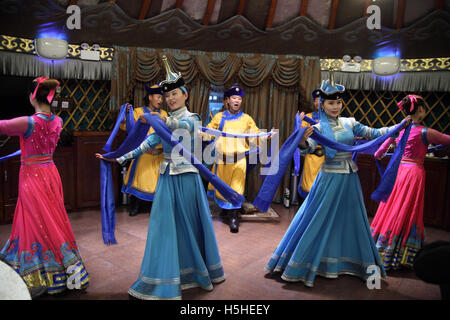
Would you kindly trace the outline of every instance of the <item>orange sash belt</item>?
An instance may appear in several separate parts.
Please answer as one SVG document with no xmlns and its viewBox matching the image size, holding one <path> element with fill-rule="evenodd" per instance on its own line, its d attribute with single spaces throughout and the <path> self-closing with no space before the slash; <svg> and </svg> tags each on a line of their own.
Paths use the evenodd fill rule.
<svg viewBox="0 0 450 320">
<path fill-rule="evenodd" d="M 423 160 L 410 158 L 402 157 L 401 163 L 412 164 L 419 165 L 423 165 L 424 163 L 424 161 Z"/>
<path fill-rule="evenodd" d="M 34 156 L 29 156 L 21 159 L 21 164 L 24 165 L 40 164 L 47 163 L 51 163 L 53 162 L 52 155 L 32 155 Z"/>
</svg>

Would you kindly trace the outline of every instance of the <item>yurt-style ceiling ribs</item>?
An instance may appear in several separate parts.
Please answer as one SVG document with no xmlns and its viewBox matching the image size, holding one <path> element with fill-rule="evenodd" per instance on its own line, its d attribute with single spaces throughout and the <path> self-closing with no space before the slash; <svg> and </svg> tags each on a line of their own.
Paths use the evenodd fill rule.
<svg viewBox="0 0 450 320">
<path fill-rule="evenodd" d="M 1 34 L 32 39 L 43 28 L 53 28 L 63 32 L 69 43 L 78 44 L 85 42 L 109 46 L 113 45 L 229 52 L 306 55 L 327 58 L 341 58 L 344 54 L 357 55 L 370 59 L 380 51 L 395 51 L 404 58 L 418 58 L 448 56 L 450 35 L 450 0 L 425 0 L 417 1 L 393 0 L 164 0 L 1 0 L 0 15 L 2 23 Z M 69 15 L 66 10 L 71 4 L 81 7 L 81 29 L 70 30 L 65 26 Z M 372 15 L 367 13 L 367 7 L 376 4 L 380 10 L 381 29 L 370 30 L 367 26 L 367 19 Z"/>
</svg>

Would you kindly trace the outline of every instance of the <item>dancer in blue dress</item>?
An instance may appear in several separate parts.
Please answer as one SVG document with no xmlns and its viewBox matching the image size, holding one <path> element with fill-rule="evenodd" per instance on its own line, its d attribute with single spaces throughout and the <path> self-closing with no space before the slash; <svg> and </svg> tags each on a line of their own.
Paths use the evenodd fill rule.
<svg viewBox="0 0 450 320">
<path fill-rule="evenodd" d="M 316 275 L 332 278 L 336 278 L 342 274 L 354 275 L 364 280 L 373 274 L 373 270 L 378 270 L 381 277 L 386 275 L 375 244 L 371 235 L 356 165 L 352 160 L 352 152 L 341 152 L 325 147 L 325 161 L 308 195 L 301 206 L 280 243 L 274 252 L 265 270 L 269 272 L 281 271 L 283 280 L 296 282 L 301 280 L 306 286 L 313 287 Z M 302 154 L 313 153 L 317 146 L 317 142 L 309 137 L 316 129 L 328 138 L 344 144 L 352 145 L 355 136 L 373 139 L 385 134 L 390 128 L 375 129 L 362 125 L 353 118 L 338 117 L 342 107 L 342 95 L 345 91 L 345 87 L 328 80 L 322 82 L 320 89 L 321 103 L 319 114 L 319 123 L 307 129 L 300 145 Z"/>
<path fill-rule="evenodd" d="M 139 156 L 147 152 L 162 143 L 164 154 L 164 159 L 160 168 L 160 174 L 156 189 L 150 216 L 146 246 L 143 260 L 137 281 L 133 284 L 128 293 L 135 298 L 148 300 L 153 299 L 181 299 L 181 290 L 196 287 L 211 291 L 214 283 L 222 282 L 225 278 L 212 223 L 211 214 L 203 184 L 197 169 L 154 132 L 136 149 L 114 160 L 120 163 Z M 159 116 L 166 124 L 170 130 L 181 129 L 191 137 L 191 144 L 194 144 L 194 121 L 201 121 L 199 115 L 189 112 L 185 104 L 188 97 L 187 91 L 183 85 L 184 81 L 180 74 L 172 72 L 167 62 L 167 58 L 163 57 L 167 73 L 167 80 L 163 81 L 160 85 L 165 94 L 166 101 L 171 111 L 167 117 L 158 113 L 151 113 Z M 101 155 L 97 154 L 98 159 L 110 160 Z M 141 116 L 140 121 L 146 122 L 145 117 Z"/>
</svg>

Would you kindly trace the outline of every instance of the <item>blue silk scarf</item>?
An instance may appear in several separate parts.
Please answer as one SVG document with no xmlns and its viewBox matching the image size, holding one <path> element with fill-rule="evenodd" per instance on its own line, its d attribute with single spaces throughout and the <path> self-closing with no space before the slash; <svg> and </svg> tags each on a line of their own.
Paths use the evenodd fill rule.
<svg viewBox="0 0 450 320">
<path fill-rule="evenodd" d="M 13 157 L 21 155 L 21 150 L 18 150 L 10 154 L 3 157 L 0 157 L 0 162 L 6 161 L 7 160 Z"/>
<path fill-rule="evenodd" d="M 219 130 L 217 130 L 205 127 L 198 127 L 201 131 L 211 135 L 218 136 L 234 138 L 258 138 L 266 136 L 269 136 L 273 134 L 273 132 L 258 133 L 252 134 L 237 134 L 229 133 Z M 260 148 L 256 147 L 245 152 L 245 156 L 249 156 L 251 154 L 256 153 L 259 160 L 259 156 Z M 264 164 L 264 168 L 270 166 L 271 158 L 271 150 L 269 147 L 268 151 L 266 164 Z M 257 164 L 251 164 L 247 163 L 247 173 L 251 171 Z M 203 149 L 205 149 L 207 145 L 211 143 L 215 143 L 214 139 L 213 142 L 203 144 Z M 215 156 L 215 150 L 211 152 L 211 156 Z"/>
<path fill-rule="evenodd" d="M 306 127 L 296 126 L 297 128 L 287 139 L 280 149 L 277 155 L 272 155 L 276 157 L 271 161 L 271 166 L 269 169 L 270 174 L 266 175 L 260 191 L 252 204 L 263 212 L 267 212 L 268 208 L 269 208 L 275 193 L 288 166 L 292 158 L 294 152 L 298 147 L 304 134 Z M 301 121 L 297 113 L 296 118 L 296 122 Z"/>
<path fill-rule="evenodd" d="M 177 148 L 178 152 L 195 167 L 199 170 L 199 173 L 213 185 L 220 193 L 223 197 L 235 206 L 242 203 L 245 199 L 243 196 L 238 193 L 216 176 L 207 168 L 202 163 L 202 162 L 186 149 L 176 138 L 172 136 L 172 133 L 165 123 L 160 118 L 160 117 L 149 114 L 145 114 L 144 116 L 153 128 L 158 136 L 174 148 Z"/>
<path fill-rule="evenodd" d="M 139 119 L 133 127 L 123 143 L 117 150 L 102 155 L 107 158 L 117 158 L 137 148 L 145 139 L 151 125 L 158 136 L 177 150 L 199 170 L 200 174 L 208 180 L 227 200 L 235 205 L 242 203 L 245 199 L 211 172 L 180 143 L 176 137 L 172 138 L 172 133 L 163 121 L 157 116 L 146 114 L 144 116 L 150 124 L 142 123 Z M 115 223 L 116 221 L 114 191 L 111 170 L 111 163 L 106 161 L 101 161 L 101 170 L 100 174 L 101 186 L 101 210 L 102 234 L 104 243 L 108 245 L 117 243 L 114 235 Z M 117 120 L 116 125 L 123 120 L 125 113 L 121 112 Z"/>
<path fill-rule="evenodd" d="M 268 175 L 265 179 L 258 195 L 254 200 L 253 205 L 263 212 L 267 211 L 288 165 L 303 136 L 306 128 L 298 127 L 286 141 L 281 148 L 274 161 L 278 166 L 278 171 L 274 174 Z M 372 195 L 372 198 L 377 201 L 380 201 L 388 198 L 392 190 L 397 172 L 404 150 L 404 146 L 408 138 L 411 125 L 409 125 L 404 134 L 401 140 L 401 144 L 403 144 L 403 148 L 397 148 L 395 154 L 386 170 L 378 187 Z M 324 136 L 317 131 L 313 131 L 311 138 L 315 140 L 320 144 L 335 150 L 349 152 L 359 152 L 380 144 L 388 138 L 398 133 L 404 125 L 404 121 L 384 135 L 370 141 L 362 145 L 353 146 L 345 145 L 329 139 Z M 305 116 L 304 120 L 310 122 L 315 121 L 310 118 Z M 296 122 L 302 121 L 297 113 L 296 118 Z"/>
<path fill-rule="evenodd" d="M 150 126 L 142 123 L 140 126 L 134 124 L 134 118 L 132 126 L 129 122 L 133 113 L 132 107 L 126 115 L 126 103 L 121 108 L 113 130 L 108 140 L 103 149 L 109 153 L 103 155 L 108 158 L 116 158 L 136 148 L 145 138 Z M 114 192 L 114 186 L 112 176 L 112 163 L 105 161 L 100 161 L 100 185 L 101 207 L 102 236 L 105 245 L 117 244 L 114 233 L 116 220 Z M 114 140 L 116 136 L 121 123 L 127 116 L 127 129 L 130 131 L 125 140 L 117 150 L 110 152 Z"/>
</svg>

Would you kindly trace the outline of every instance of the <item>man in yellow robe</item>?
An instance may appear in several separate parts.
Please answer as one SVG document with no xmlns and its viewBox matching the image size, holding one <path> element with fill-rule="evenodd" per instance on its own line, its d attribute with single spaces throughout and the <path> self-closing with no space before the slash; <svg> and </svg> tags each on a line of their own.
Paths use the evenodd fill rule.
<svg viewBox="0 0 450 320">
<path fill-rule="evenodd" d="M 249 143 L 246 139 L 241 139 L 226 137 L 218 137 L 215 143 L 216 160 L 211 171 L 238 193 L 244 196 L 247 164 L 245 153 L 250 150 Z M 237 134 L 252 133 L 254 134 L 260 131 L 252 117 L 240 110 L 244 92 L 236 83 L 232 88 L 225 92 L 224 97 L 227 110 L 217 113 L 206 127 L 208 128 L 218 130 L 229 133 Z M 209 183 L 208 190 L 208 196 L 213 197 L 218 206 L 223 209 L 222 214 L 229 217 L 230 231 L 233 233 L 237 233 L 239 229 L 239 212 L 242 205 L 234 206 L 223 198 L 223 196 Z M 204 140 L 212 139 L 209 135 L 204 134 Z"/>
<path fill-rule="evenodd" d="M 319 145 L 314 153 L 305 155 L 299 192 L 302 197 L 306 197 L 308 194 L 324 161 L 324 155 L 323 150 Z M 319 107 L 319 89 L 312 92 L 314 104 L 314 111 L 305 115 L 309 117 L 318 122 L 319 120 L 319 113 L 318 115 Z M 310 124 L 304 120 L 302 123 L 302 127 L 309 126 Z"/>
<path fill-rule="evenodd" d="M 152 202 L 159 175 L 159 168 L 164 157 L 161 143 L 160 145 L 132 161 L 130 165 L 122 187 L 122 192 L 130 195 L 130 209 L 129 216 L 135 216 L 139 211 L 139 205 L 142 200 Z M 135 108 L 133 114 L 135 123 L 141 114 L 153 112 L 157 112 L 164 116 L 168 116 L 167 112 L 161 109 L 163 98 L 163 93 L 161 89 L 157 84 L 150 87 L 145 86 L 147 95 L 144 99 L 144 107 Z M 153 134 L 154 130 L 151 126 L 147 135 Z M 126 130 L 126 124 L 121 124 L 121 129 Z"/>
</svg>

